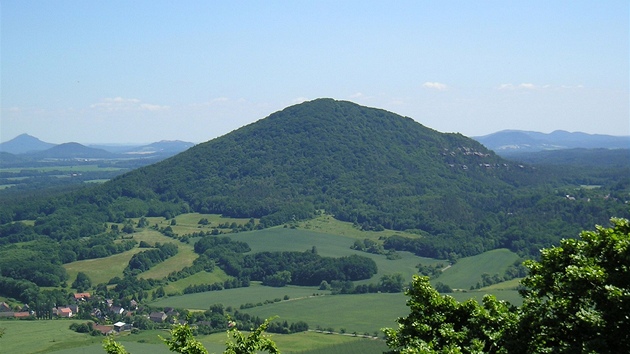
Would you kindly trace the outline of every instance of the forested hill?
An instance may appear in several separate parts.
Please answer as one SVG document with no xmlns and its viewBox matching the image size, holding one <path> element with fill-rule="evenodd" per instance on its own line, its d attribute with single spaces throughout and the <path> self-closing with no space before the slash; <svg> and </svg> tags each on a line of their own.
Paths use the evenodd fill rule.
<svg viewBox="0 0 630 354">
<path fill-rule="evenodd" d="M 226 135 L 195 147 L 166 161 L 132 172 L 111 182 L 108 188 L 131 197 L 158 198 L 186 202 L 194 211 L 217 213 L 242 217 L 260 217 L 272 224 L 311 215 L 315 209 L 324 209 L 342 220 L 364 222 L 395 229 L 421 228 L 434 233 L 431 225 L 443 222 L 472 222 L 491 205 L 490 201 L 499 190 L 512 188 L 501 178 L 516 169 L 477 142 L 458 134 L 443 134 L 425 127 L 413 120 L 383 110 L 364 107 L 349 102 L 319 99 L 290 107 Z"/>
<path fill-rule="evenodd" d="M 409 250 L 424 256 L 444 258 L 450 254 L 465 256 L 500 247 L 530 254 L 563 238 L 576 236 L 579 230 L 606 223 L 611 216 L 625 217 L 628 213 L 626 184 L 599 174 L 592 183 L 583 176 L 560 176 L 503 159 L 477 142 L 459 134 L 444 134 L 428 128 L 411 119 L 382 110 L 330 99 L 319 99 L 289 107 L 219 138 L 195 146 L 180 154 L 158 163 L 129 172 L 106 183 L 64 197 L 37 202 L 23 202 L 0 210 L 0 222 L 37 219 L 34 232 L 56 239 L 85 237 L 101 231 L 104 222 L 122 223 L 125 219 L 144 216 L 171 216 L 191 211 L 222 214 L 226 216 L 260 218 L 260 226 L 267 227 L 310 217 L 323 210 L 341 220 L 352 222 L 364 230 L 409 230 L 425 236 L 415 241 L 393 239 L 387 244 L 392 248 Z M 582 190 L 573 197 L 577 189 L 569 184 L 598 184 L 599 188 Z M 16 240 L 25 238 L 14 234 Z"/>
</svg>

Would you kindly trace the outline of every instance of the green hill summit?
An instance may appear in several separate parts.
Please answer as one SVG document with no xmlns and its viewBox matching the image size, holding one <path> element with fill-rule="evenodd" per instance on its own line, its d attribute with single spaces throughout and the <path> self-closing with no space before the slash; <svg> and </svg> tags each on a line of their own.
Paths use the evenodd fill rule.
<svg viewBox="0 0 630 354">
<path fill-rule="evenodd" d="M 428 128 L 409 118 L 379 109 L 365 107 L 349 102 L 330 99 L 318 99 L 289 107 L 221 137 L 196 146 L 166 161 L 132 172 L 113 181 L 108 186 L 110 190 L 127 190 L 134 197 L 184 202 L 194 211 L 241 217 L 259 217 L 268 225 L 278 224 L 292 219 L 309 217 L 316 210 L 325 210 L 342 220 L 395 229 L 418 229 L 433 233 L 444 232 L 454 224 L 461 226 L 473 222 L 490 209 L 485 201 L 499 190 L 511 187 L 501 178 L 511 166 L 477 142 L 458 134 L 444 134 Z"/>
</svg>

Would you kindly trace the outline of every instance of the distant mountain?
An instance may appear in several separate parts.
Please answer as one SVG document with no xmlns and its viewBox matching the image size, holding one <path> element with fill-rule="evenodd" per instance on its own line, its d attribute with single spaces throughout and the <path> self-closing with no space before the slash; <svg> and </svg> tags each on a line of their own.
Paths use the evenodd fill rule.
<svg viewBox="0 0 630 354">
<path fill-rule="evenodd" d="M 510 164 L 475 141 L 459 134 L 444 134 L 423 126 L 412 119 L 379 109 L 364 107 L 350 102 L 327 99 L 320 99 L 287 108 L 226 135 L 193 147 L 170 159 L 133 171 L 106 184 L 114 195 L 123 191 L 133 191 L 126 196 L 139 196 L 143 199 L 184 202 L 195 211 L 216 213 L 237 217 L 260 217 L 269 225 L 304 217 L 320 209 L 331 213 L 342 220 L 370 223 L 393 229 L 419 228 L 434 233 L 445 233 L 453 226 L 468 228 L 490 211 L 485 201 L 499 190 L 513 188 L 505 176 L 522 173 L 523 168 Z"/>
<path fill-rule="evenodd" d="M 33 158 L 46 159 L 109 159 L 119 157 L 121 156 L 101 149 L 91 148 L 75 142 L 71 142 L 58 145 L 46 150 L 31 154 Z"/>
<path fill-rule="evenodd" d="M 630 136 L 616 136 L 593 134 L 589 134 L 578 132 L 570 132 L 558 130 L 548 134 L 530 131 L 508 130 L 495 133 L 479 137 L 472 137 L 485 146 L 502 156 L 525 152 L 532 152 L 549 150 L 570 149 L 578 148 L 587 149 L 594 149 L 603 148 L 607 149 L 630 148 Z"/>
<path fill-rule="evenodd" d="M 46 150 L 51 148 L 55 146 L 55 144 L 44 142 L 35 137 L 31 136 L 27 134 L 22 134 L 6 142 L 0 143 L 0 151 L 7 152 L 13 154 L 21 154 L 26 153 Z"/>
<path fill-rule="evenodd" d="M 195 145 L 194 143 L 177 140 L 172 141 L 166 140 L 161 140 L 163 141 L 153 143 L 148 145 L 136 147 L 126 150 L 123 154 L 130 155 L 174 155 L 181 152 L 186 150 L 191 147 Z"/>
<path fill-rule="evenodd" d="M 80 235 L 82 230 L 101 229 L 105 222 L 123 222 L 128 218 L 161 216 L 169 219 L 179 214 L 191 212 L 220 214 L 227 217 L 256 218 L 256 227 L 269 227 L 309 219 L 323 212 L 363 230 L 406 230 L 419 235 L 418 240 L 395 238 L 389 243 L 391 249 L 406 250 L 425 257 L 445 258 L 478 254 L 486 250 L 504 247 L 530 255 L 562 237 L 573 237 L 583 228 L 607 222 L 611 216 L 628 215 L 624 183 L 609 199 L 593 194 L 593 199 L 568 200 L 566 191 L 554 191 L 553 184 L 567 184 L 546 167 L 536 168 L 506 160 L 476 141 L 460 134 L 440 133 L 413 120 L 384 110 L 331 99 L 316 99 L 286 108 L 223 136 L 192 147 L 175 156 L 116 177 L 103 184 L 87 187 L 56 201 L 46 220 L 40 219 L 39 230 L 69 226 L 67 230 L 55 230 L 54 235 Z M 36 219 L 49 203 L 44 201 L 28 209 L 19 204 L 20 219 Z M 568 176 L 579 184 L 600 185 L 601 177 L 590 181 L 587 174 Z M 16 218 L 15 208 L 0 214 L 9 222 Z M 71 230 L 67 218 L 72 215 L 81 226 Z"/>
</svg>

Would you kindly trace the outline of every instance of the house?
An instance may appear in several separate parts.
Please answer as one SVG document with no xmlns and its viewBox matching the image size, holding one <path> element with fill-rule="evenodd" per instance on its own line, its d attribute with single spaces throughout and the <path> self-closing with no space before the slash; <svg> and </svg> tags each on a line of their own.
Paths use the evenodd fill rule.
<svg viewBox="0 0 630 354">
<path fill-rule="evenodd" d="M 127 330 L 131 330 L 132 326 L 131 324 L 128 324 L 124 322 L 118 322 L 114 324 L 114 330 L 117 332 L 125 331 Z"/>
<path fill-rule="evenodd" d="M 149 319 L 154 322 L 161 323 L 165 321 L 167 317 L 167 315 L 163 312 L 153 312 L 149 315 Z"/>
<path fill-rule="evenodd" d="M 66 307 L 56 307 L 58 308 L 53 308 L 53 314 L 57 315 L 58 317 L 69 318 L 73 316 L 72 310 L 70 308 Z"/>
<path fill-rule="evenodd" d="M 14 312 L 13 315 L 13 317 L 18 318 L 27 318 L 32 315 L 31 314 L 30 312 Z"/>
<path fill-rule="evenodd" d="M 5 302 L 0 302 L 0 312 L 13 312 L 13 311 L 9 305 Z"/>
<path fill-rule="evenodd" d="M 114 329 L 113 326 L 110 326 L 104 325 L 95 324 L 94 323 L 93 328 L 98 331 L 104 335 L 108 335 L 114 333 Z"/>
<path fill-rule="evenodd" d="M 85 300 L 90 298 L 90 293 L 75 293 L 74 296 L 75 301 L 82 300 L 86 301 Z"/>
<path fill-rule="evenodd" d="M 78 314 L 79 312 L 79 306 L 76 304 L 69 304 L 67 307 L 71 309 L 73 314 Z"/>
<path fill-rule="evenodd" d="M 119 306 L 113 306 L 110 308 L 110 312 L 114 314 L 120 315 L 124 313 L 124 308 Z"/>
</svg>

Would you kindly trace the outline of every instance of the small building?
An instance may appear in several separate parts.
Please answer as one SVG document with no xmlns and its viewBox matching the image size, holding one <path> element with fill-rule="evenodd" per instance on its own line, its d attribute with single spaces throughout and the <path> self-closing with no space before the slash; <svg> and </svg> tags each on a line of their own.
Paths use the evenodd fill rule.
<svg viewBox="0 0 630 354">
<path fill-rule="evenodd" d="M 122 307 L 118 306 L 113 306 L 110 308 L 110 312 L 114 314 L 120 315 L 124 313 L 125 311 L 126 310 Z"/>
<path fill-rule="evenodd" d="M 53 314 L 57 315 L 59 317 L 65 318 L 69 318 L 73 316 L 72 310 L 70 308 L 66 307 L 56 307 L 58 308 L 53 308 Z"/>
<path fill-rule="evenodd" d="M 165 321 L 167 317 L 167 315 L 163 312 L 153 312 L 149 315 L 149 319 L 154 322 L 161 323 Z"/>
<path fill-rule="evenodd" d="M 9 305 L 5 302 L 0 302 L 0 312 L 13 312 L 13 311 Z"/>
<path fill-rule="evenodd" d="M 74 298 L 76 301 L 89 299 L 91 297 L 90 293 L 85 292 L 83 293 L 76 293 L 74 294 Z"/>
<path fill-rule="evenodd" d="M 113 327 L 116 332 L 131 330 L 132 326 L 131 324 L 128 324 L 124 322 L 118 322 L 114 324 L 114 327 Z"/>
<path fill-rule="evenodd" d="M 113 326 L 103 325 L 95 324 L 94 323 L 93 328 L 98 331 L 104 335 L 108 335 L 114 333 L 114 330 Z"/>
</svg>

